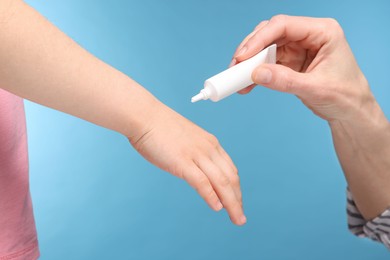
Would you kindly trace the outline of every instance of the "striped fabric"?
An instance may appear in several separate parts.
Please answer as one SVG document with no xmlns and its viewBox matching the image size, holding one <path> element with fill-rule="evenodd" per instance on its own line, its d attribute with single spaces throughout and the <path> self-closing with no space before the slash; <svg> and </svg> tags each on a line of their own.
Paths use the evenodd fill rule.
<svg viewBox="0 0 390 260">
<path fill-rule="evenodd" d="M 366 221 L 360 213 L 356 206 L 351 193 L 348 189 L 347 191 L 347 209 L 348 227 L 351 232 L 355 235 L 359 237 L 367 237 L 375 241 L 383 243 L 390 251 L 390 208 L 384 211 L 381 215 L 370 221 Z"/>
</svg>

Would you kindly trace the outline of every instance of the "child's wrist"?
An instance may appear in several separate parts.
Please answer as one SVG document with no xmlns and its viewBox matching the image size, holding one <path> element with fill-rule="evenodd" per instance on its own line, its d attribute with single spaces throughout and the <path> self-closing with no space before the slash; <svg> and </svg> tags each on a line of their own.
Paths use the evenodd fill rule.
<svg viewBox="0 0 390 260">
<path fill-rule="evenodd" d="M 136 108 L 134 107 L 129 108 L 129 115 L 127 120 L 126 129 L 121 133 L 124 135 L 131 141 L 139 139 L 144 133 L 146 133 L 153 123 L 158 115 L 165 107 L 165 105 L 152 95 L 149 92 L 145 91 L 142 96 L 139 100 L 143 100 L 132 106 L 137 106 Z"/>
</svg>

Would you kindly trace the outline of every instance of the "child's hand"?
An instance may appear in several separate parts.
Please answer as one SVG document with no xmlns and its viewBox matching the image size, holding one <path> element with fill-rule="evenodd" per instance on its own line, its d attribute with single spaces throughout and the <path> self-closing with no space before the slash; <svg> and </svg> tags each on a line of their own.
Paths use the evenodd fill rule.
<svg viewBox="0 0 390 260">
<path fill-rule="evenodd" d="M 125 75 L 91 55 L 51 24 L 34 10 L 22 1 L 3 1 L 10 5 L 5 13 L 0 10 L 0 22 L 4 21 L 5 26 L 0 27 L 0 68 L 1 88 L 32 101 L 78 117 L 93 123 L 118 132 L 128 137 L 135 148 L 148 160 L 159 167 L 185 180 L 194 187 L 213 209 L 219 210 L 224 206 L 235 224 L 245 224 L 245 218 L 243 214 L 237 170 L 229 157 L 215 138 L 156 100 L 148 91 Z"/>
<path fill-rule="evenodd" d="M 163 105 L 161 105 L 149 120 L 144 130 L 135 137 L 129 138 L 130 142 L 139 153 L 150 162 L 162 169 L 188 182 L 200 195 L 208 204 L 211 208 L 217 211 L 225 207 L 233 223 L 238 225 L 242 225 L 247 221 L 243 213 L 241 192 L 237 170 L 231 159 L 218 142 L 216 138 L 169 108 Z"/>
</svg>

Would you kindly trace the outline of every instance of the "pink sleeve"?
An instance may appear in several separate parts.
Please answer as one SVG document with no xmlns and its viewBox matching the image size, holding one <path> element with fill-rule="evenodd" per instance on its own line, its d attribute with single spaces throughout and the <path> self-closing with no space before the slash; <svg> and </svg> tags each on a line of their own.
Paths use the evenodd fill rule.
<svg viewBox="0 0 390 260">
<path fill-rule="evenodd" d="M 37 237 L 29 188 L 28 159 L 26 127 L 23 100 L 20 98 L 0 89 L 0 260 L 6 260 L 37 259 L 39 255 Z"/>
</svg>

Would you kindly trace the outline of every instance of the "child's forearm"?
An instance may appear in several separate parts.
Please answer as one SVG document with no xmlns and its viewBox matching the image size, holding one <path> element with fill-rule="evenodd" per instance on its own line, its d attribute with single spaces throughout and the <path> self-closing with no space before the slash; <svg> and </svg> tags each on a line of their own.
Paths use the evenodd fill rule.
<svg viewBox="0 0 390 260">
<path fill-rule="evenodd" d="M 1 81 L 0 87 L 25 98 L 49 107 L 65 112 L 94 123 L 119 132 L 129 137 L 136 135 L 135 131 L 143 127 L 155 107 L 162 105 L 153 96 L 138 84 L 125 75 L 99 60 L 78 45 L 39 14 L 22 1 L 15 0 L 13 1 L 0 1 L 0 77 Z"/>
<path fill-rule="evenodd" d="M 215 211 L 225 207 L 234 223 L 241 225 L 246 222 L 242 207 L 242 199 L 237 171 L 232 161 L 214 137 L 190 122 L 161 103 L 142 87 L 128 77 L 89 54 L 31 8 L 19 0 L 0 0 L 0 87 L 27 99 L 81 118 L 121 133 L 128 137 L 137 151 L 153 164 L 187 181 L 205 200 Z"/>
</svg>

